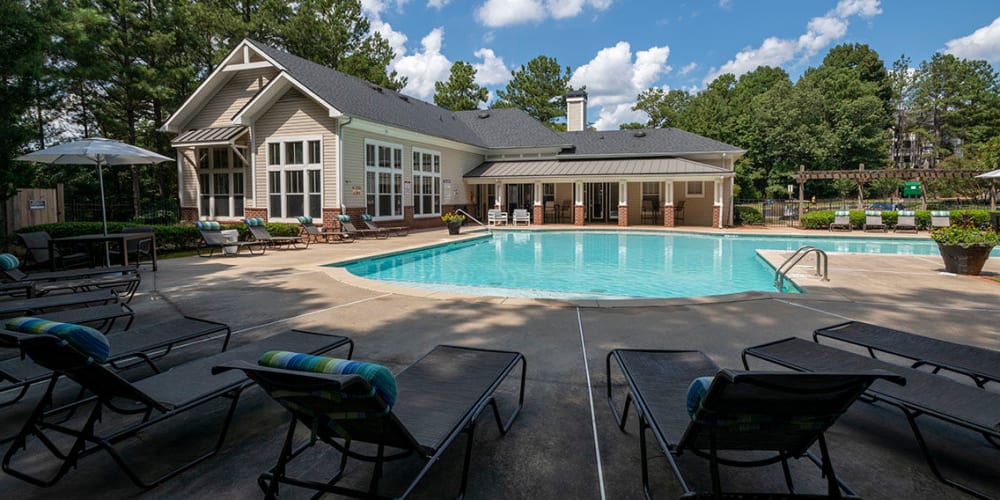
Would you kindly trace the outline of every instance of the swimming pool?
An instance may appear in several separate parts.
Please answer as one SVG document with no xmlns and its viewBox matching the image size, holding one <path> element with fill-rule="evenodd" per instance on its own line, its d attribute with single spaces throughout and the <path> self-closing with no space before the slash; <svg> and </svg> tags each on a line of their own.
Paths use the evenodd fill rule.
<svg viewBox="0 0 1000 500">
<path fill-rule="evenodd" d="M 753 291 L 774 291 L 774 269 L 756 254 L 756 249 L 793 250 L 809 244 L 827 252 L 938 255 L 937 247 L 932 240 L 811 237 L 807 238 L 760 236 L 714 235 L 629 231 L 496 231 L 489 237 L 339 265 L 357 276 L 420 288 L 492 296 L 580 299 L 599 299 L 707 296 Z M 789 282 L 785 291 L 798 292 Z"/>
</svg>

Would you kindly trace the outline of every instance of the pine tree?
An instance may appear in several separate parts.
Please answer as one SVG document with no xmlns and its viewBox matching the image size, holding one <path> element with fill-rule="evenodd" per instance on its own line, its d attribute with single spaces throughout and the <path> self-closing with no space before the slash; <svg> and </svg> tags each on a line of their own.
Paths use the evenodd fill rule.
<svg viewBox="0 0 1000 500">
<path fill-rule="evenodd" d="M 563 71 L 556 59 L 545 56 L 539 56 L 512 72 L 512 78 L 504 90 L 497 90 L 497 101 L 493 106 L 498 108 L 511 107 L 521 109 L 551 127 L 553 119 L 566 115 L 565 95 L 570 89 L 568 84 L 571 74 L 569 66 Z"/>
<path fill-rule="evenodd" d="M 488 101 L 488 89 L 475 83 L 476 70 L 471 63 L 459 61 L 453 64 L 448 82 L 435 82 L 435 90 L 434 101 L 437 105 L 453 111 L 472 110 L 478 109 L 480 104 Z"/>
</svg>

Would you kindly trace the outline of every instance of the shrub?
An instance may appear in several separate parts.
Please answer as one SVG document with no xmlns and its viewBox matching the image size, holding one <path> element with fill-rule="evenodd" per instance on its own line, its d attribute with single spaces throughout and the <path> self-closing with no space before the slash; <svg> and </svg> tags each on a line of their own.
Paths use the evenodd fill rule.
<svg viewBox="0 0 1000 500">
<path fill-rule="evenodd" d="M 758 225 L 763 224 L 763 216 L 760 210 L 754 207 L 744 206 L 734 206 L 734 222 L 738 225 Z"/>
<path fill-rule="evenodd" d="M 990 224 L 990 210 L 965 210 L 961 211 L 951 211 L 951 225 L 967 225 L 982 229 L 988 228 Z M 800 222 L 803 229 L 828 229 L 835 216 L 835 210 L 819 210 L 804 214 Z M 915 221 L 919 229 L 926 229 L 930 227 L 931 218 L 929 210 L 916 210 L 915 215 Z M 865 210 L 850 210 L 850 219 L 852 228 L 857 229 L 863 228 L 865 217 Z M 890 228 L 895 226 L 898 221 L 898 211 L 882 211 L 883 222 Z"/>
</svg>

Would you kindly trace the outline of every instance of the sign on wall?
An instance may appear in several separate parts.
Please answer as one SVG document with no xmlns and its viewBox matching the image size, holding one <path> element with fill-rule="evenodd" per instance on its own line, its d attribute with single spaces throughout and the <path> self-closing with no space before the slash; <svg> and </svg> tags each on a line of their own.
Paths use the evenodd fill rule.
<svg viewBox="0 0 1000 500">
<path fill-rule="evenodd" d="M 36 200 L 31 199 L 33 200 L 29 200 L 28 205 L 29 210 L 45 210 L 47 207 L 46 200 L 42 199 Z"/>
</svg>

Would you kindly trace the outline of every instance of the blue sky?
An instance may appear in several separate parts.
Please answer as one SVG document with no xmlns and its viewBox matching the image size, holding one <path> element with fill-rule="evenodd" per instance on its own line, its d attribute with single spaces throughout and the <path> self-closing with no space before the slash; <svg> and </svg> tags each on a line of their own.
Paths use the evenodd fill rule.
<svg viewBox="0 0 1000 500">
<path fill-rule="evenodd" d="M 742 74 L 762 65 L 781 66 L 795 79 L 807 68 L 819 65 L 830 48 L 841 43 L 865 43 L 878 52 L 888 67 L 903 53 L 916 65 L 942 50 L 967 59 L 986 59 L 996 66 L 1000 61 L 1000 0 L 821 0 L 687 0 L 682 2 L 642 0 L 360 0 L 374 28 L 386 36 L 398 55 L 389 67 L 410 78 L 404 93 L 432 102 L 435 82 L 446 80 L 452 63 L 462 60 L 476 65 L 479 83 L 493 90 L 504 87 L 512 71 L 540 54 L 553 57 L 572 70 L 572 86 L 587 85 L 589 96 L 588 118 L 599 130 L 617 129 L 619 123 L 647 120 L 644 114 L 630 110 L 639 92 L 650 87 L 699 90 L 723 71 Z"/>
</svg>

